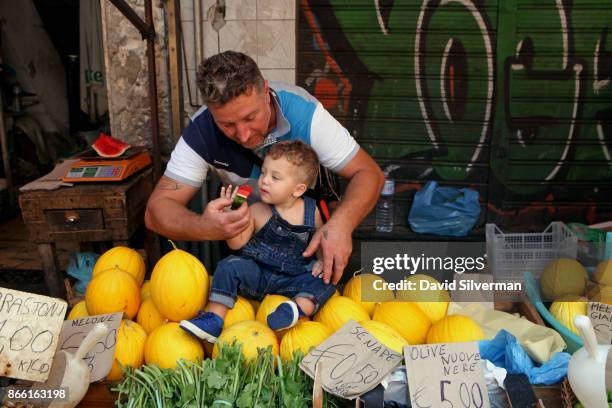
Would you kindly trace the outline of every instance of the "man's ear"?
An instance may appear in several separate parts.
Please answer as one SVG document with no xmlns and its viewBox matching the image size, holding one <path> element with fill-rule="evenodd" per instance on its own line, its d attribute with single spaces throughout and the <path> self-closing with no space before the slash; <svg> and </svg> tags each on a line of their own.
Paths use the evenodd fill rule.
<svg viewBox="0 0 612 408">
<path fill-rule="evenodd" d="M 305 183 L 300 183 L 296 185 L 293 192 L 293 196 L 297 198 L 297 197 L 301 197 L 306 191 L 308 187 L 307 186 Z"/>
</svg>

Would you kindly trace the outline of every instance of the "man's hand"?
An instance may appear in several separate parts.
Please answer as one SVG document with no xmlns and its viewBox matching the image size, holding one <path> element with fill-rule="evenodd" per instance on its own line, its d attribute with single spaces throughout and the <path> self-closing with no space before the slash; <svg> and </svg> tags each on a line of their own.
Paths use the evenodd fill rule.
<svg viewBox="0 0 612 408">
<path fill-rule="evenodd" d="M 231 192 L 229 195 L 222 194 L 220 198 L 210 201 L 200 219 L 201 225 L 207 230 L 207 235 L 219 240 L 231 238 L 236 236 L 246 229 L 249 224 L 250 218 L 250 211 L 247 203 L 245 201 L 238 209 L 231 211 L 226 211 L 232 204 Z"/>
<path fill-rule="evenodd" d="M 304 257 L 311 257 L 320 246 L 323 256 L 323 279 L 326 284 L 331 283 L 335 285 L 340 281 L 345 267 L 352 252 L 352 231 L 334 224 L 330 221 L 322 227 L 315 233 L 303 255 Z"/>
<path fill-rule="evenodd" d="M 201 226 L 206 230 L 208 235 L 220 240 L 225 239 L 232 238 L 244 231 L 249 224 L 251 216 L 248 205 L 245 201 L 238 209 L 231 211 L 226 211 L 232 204 L 231 194 L 228 196 L 222 196 L 209 202 L 200 219 Z"/>
</svg>

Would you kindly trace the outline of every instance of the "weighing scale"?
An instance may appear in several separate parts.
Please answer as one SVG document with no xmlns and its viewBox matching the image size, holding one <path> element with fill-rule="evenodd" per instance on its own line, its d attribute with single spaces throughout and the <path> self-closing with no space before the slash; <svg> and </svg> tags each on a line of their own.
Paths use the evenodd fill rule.
<svg viewBox="0 0 612 408">
<path fill-rule="evenodd" d="M 121 156 L 109 158 L 99 156 L 92 148 L 74 157 L 79 160 L 72 165 L 62 179 L 65 182 L 109 182 L 122 181 L 138 171 L 151 165 L 151 158 L 149 152 L 143 147 L 131 147 Z"/>
</svg>

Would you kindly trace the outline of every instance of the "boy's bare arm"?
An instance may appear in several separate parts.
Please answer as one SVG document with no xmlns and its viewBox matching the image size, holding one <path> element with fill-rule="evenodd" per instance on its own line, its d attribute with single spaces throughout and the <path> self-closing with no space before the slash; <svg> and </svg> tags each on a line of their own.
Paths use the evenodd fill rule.
<svg viewBox="0 0 612 408">
<path fill-rule="evenodd" d="M 255 228 L 254 225 L 254 219 L 252 215 L 249 220 L 249 224 L 245 230 L 238 235 L 232 238 L 227 239 L 226 242 L 229 248 L 233 250 L 237 250 L 241 248 L 249 241 L 253 234 Z"/>
<path fill-rule="evenodd" d="M 233 250 L 237 250 L 243 247 L 250 240 L 253 235 L 260 227 L 264 223 L 263 220 L 270 211 L 265 204 L 257 202 L 250 206 L 251 216 L 247 228 L 240 234 L 232 238 L 226 240 L 227 245 Z"/>
</svg>

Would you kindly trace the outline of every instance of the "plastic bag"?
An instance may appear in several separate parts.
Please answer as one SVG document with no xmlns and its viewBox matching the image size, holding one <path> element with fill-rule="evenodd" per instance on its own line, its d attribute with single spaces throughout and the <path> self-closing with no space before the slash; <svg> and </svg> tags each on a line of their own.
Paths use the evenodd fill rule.
<svg viewBox="0 0 612 408">
<path fill-rule="evenodd" d="M 567 374 L 567 369 L 571 355 L 567 353 L 561 352 L 555 353 L 550 360 L 540 366 L 536 366 L 527 353 L 520 345 L 515 337 L 505 330 L 501 330 L 493 340 L 484 340 L 479 343 L 481 358 L 491 361 L 495 366 L 505 368 L 509 374 L 526 374 L 531 384 L 543 384 L 548 385 L 560 382 Z"/>
<path fill-rule="evenodd" d="M 96 253 L 86 252 L 83 253 L 79 252 L 71 254 L 67 269 L 67 274 L 78 280 L 74 287 L 76 294 L 80 296 L 84 294 L 91 277 L 93 270 L 95 264 L 100 255 Z"/>
<path fill-rule="evenodd" d="M 416 193 L 407 219 L 413 232 L 452 236 L 466 236 L 472 228 L 480 216 L 479 192 L 468 188 L 459 189 L 450 187 L 439 187 L 435 181 L 429 181 L 423 189 Z"/>
</svg>

